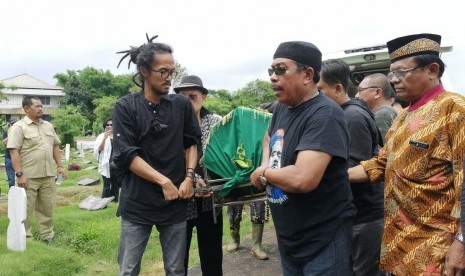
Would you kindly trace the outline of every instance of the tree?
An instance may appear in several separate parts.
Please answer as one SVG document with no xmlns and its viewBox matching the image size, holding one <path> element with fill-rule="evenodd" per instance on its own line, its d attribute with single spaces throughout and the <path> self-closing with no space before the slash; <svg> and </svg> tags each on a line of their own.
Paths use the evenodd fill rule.
<svg viewBox="0 0 465 276">
<path fill-rule="evenodd" d="M 56 74 L 54 77 L 58 80 L 57 84 L 64 87 L 63 91 L 65 95 L 61 101 L 61 105 L 73 105 L 80 108 L 82 115 L 86 117 L 89 122 L 88 127 L 92 128 L 96 119 L 94 111 L 96 107 L 94 100 L 107 96 L 111 96 L 118 98 L 131 92 L 136 90 L 135 84 L 132 81 L 132 76 L 129 74 L 117 76 L 116 77 L 109 71 L 99 70 L 91 67 L 87 67 L 82 70 L 74 71 L 69 69 L 66 74 Z"/>
<path fill-rule="evenodd" d="M 80 107 L 69 105 L 64 108 L 59 108 L 52 111 L 52 122 L 61 140 L 62 144 L 74 144 L 74 137 L 81 135 L 86 135 L 85 130 L 89 124 L 89 120 L 81 114 Z"/>
<path fill-rule="evenodd" d="M 231 93 L 227 90 L 209 90 L 209 93 L 206 101 L 204 105 L 206 109 L 213 113 L 223 116 L 230 112 L 230 111 L 234 109 Z"/>
<path fill-rule="evenodd" d="M 7 98 L 3 91 L 4 89 L 8 89 L 13 90 L 17 89 L 17 87 L 13 85 L 11 86 L 5 86 L 1 81 L 0 84 L 0 101 L 4 100 L 8 99 Z"/>
<path fill-rule="evenodd" d="M 258 108 L 263 103 L 272 102 L 276 100 L 270 82 L 269 82 L 258 79 L 250 82 L 244 87 L 231 94 L 228 90 L 210 90 L 208 97 L 205 103 L 205 107 L 211 112 L 223 116 L 239 106 L 242 106 L 252 108 Z"/>
<path fill-rule="evenodd" d="M 1 81 L 0 84 L 0 100 L 4 98 L 5 97 L 3 91 L 3 90 L 5 87 L 3 83 Z"/>
<path fill-rule="evenodd" d="M 186 68 L 181 65 L 178 61 L 175 61 L 175 66 L 177 74 L 175 78 L 174 78 L 172 82 L 172 86 L 170 87 L 174 87 L 176 86 L 181 82 L 182 78 L 188 75 L 188 72 Z"/>
<path fill-rule="evenodd" d="M 260 104 L 275 101 L 274 91 L 272 89 L 270 82 L 257 79 L 257 80 L 249 82 L 245 87 L 240 89 L 234 93 L 233 98 L 233 104 L 234 108 L 240 106 L 252 108 L 258 108 Z"/>
<path fill-rule="evenodd" d="M 94 113 L 96 117 L 96 119 L 93 126 L 94 133 L 99 133 L 103 130 L 102 129 L 101 127 L 103 123 L 107 118 L 111 118 L 113 111 L 114 106 L 117 100 L 117 96 L 104 96 L 104 97 L 96 99 L 93 102 L 96 107 L 94 111 Z"/>
</svg>

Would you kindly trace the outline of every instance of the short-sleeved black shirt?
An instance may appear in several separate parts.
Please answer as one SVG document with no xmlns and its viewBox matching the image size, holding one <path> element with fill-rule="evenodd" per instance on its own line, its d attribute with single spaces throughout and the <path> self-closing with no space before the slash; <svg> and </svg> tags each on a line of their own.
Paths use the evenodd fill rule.
<svg viewBox="0 0 465 276">
<path fill-rule="evenodd" d="M 146 100 L 142 92 L 125 96 L 118 100 L 115 105 L 112 119 L 113 123 L 113 160 L 120 169 L 127 169 L 135 156 L 139 156 L 159 172 L 167 177 L 178 187 L 186 177 L 186 166 L 184 154 L 184 150 L 194 144 L 201 145 L 201 132 L 191 103 L 186 97 L 174 94 L 164 96 L 159 106 Z M 122 189 L 120 194 L 119 213 L 124 219 L 141 224 L 157 224 L 164 225 L 182 222 L 186 220 L 187 206 L 187 200 L 165 201 L 162 189 L 159 185 L 141 178 L 129 170 L 122 182 Z M 162 122 L 168 127 L 157 132 L 153 125 L 156 112 L 163 115 Z"/>
<path fill-rule="evenodd" d="M 318 187 L 309 193 L 291 193 L 285 192 L 271 185 L 267 185 L 267 193 L 278 238 L 279 250 L 288 258 L 295 261 L 307 261 L 311 259 L 333 239 L 339 227 L 353 218 L 356 212 L 352 202 L 352 197 L 347 173 L 348 165 L 348 150 L 349 136 L 342 109 L 320 93 L 321 94 L 294 108 L 290 108 L 278 103 L 269 126 L 270 144 L 270 167 L 283 167 L 295 164 L 297 155 L 301 151 L 312 150 L 325 152 L 333 156 Z"/>
</svg>

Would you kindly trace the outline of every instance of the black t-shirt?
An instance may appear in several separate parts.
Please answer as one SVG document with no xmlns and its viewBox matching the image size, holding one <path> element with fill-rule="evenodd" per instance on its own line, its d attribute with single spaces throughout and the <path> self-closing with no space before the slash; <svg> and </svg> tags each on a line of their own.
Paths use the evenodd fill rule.
<svg viewBox="0 0 465 276">
<path fill-rule="evenodd" d="M 374 120 L 374 116 L 369 110 L 367 105 L 363 102 L 356 99 L 353 99 L 341 105 L 343 109 L 348 126 L 350 136 L 349 153 L 349 167 L 353 167 L 359 165 L 361 161 L 370 159 L 378 153 L 382 139 Z M 373 183 L 365 182 L 363 183 L 351 183 L 354 204 L 357 210 L 357 215 L 353 224 L 359 224 L 381 219 L 384 217 L 384 182 L 379 182 Z"/>
<path fill-rule="evenodd" d="M 340 107 L 321 94 L 295 108 L 288 108 L 282 104 L 278 104 L 275 110 L 269 127 L 270 143 L 269 167 L 283 167 L 295 164 L 299 151 L 312 150 L 325 152 L 333 156 L 318 187 L 309 193 L 291 193 L 285 192 L 271 185 L 267 185 L 267 193 L 278 238 L 279 249 L 287 258 L 297 261 L 307 261 L 311 259 L 333 239 L 339 227 L 353 218 L 356 212 L 352 200 L 347 171 L 348 167 L 348 150 L 349 136 L 343 113 Z"/>
<path fill-rule="evenodd" d="M 139 156 L 159 172 L 167 177 L 178 187 L 186 177 L 186 166 L 184 154 L 184 150 L 194 144 L 201 148 L 201 132 L 191 103 L 186 97 L 174 94 L 164 96 L 160 105 L 153 104 L 144 98 L 142 92 L 125 96 L 116 102 L 112 118 L 113 122 L 113 159 L 119 169 L 127 169 L 135 156 Z M 165 201 L 162 189 L 158 184 L 150 182 L 128 171 L 122 182 L 122 189 L 120 194 L 119 213 L 124 219 L 141 224 L 157 224 L 164 225 L 178 223 L 186 220 L 187 206 L 187 200 Z M 155 118 L 155 112 L 163 117 L 158 122 L 167 126 L 156 131 L 154 124 Z"/>
</svg>

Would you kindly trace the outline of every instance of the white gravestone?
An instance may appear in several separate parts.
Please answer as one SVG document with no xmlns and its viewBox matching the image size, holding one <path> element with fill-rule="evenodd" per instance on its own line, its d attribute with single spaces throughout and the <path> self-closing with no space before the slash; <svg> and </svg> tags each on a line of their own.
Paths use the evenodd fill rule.
<svg viewBox="0 0 465 276">
<path fill-rule="evenodd" d="M 70 157 L 70 144 L 66 144 L 65 149 L 65 160 L 68 161 L 69 161 Z"/>
<path fill-rule="evenodd" d="M 83 159 L 85 159 L 84 148 L 83 150 L 83 145 L 84 144 L 80 143 L 80 147 L 79 151 L 80 153 L 80 157 Z"/>
<path fill-rule="evenodd" d="M 10 188 L 8 196 L 8 213 L 9 223 L 7 231 L 7 245 L 8 249 L 15 251 L 22 251 L 26 250 L 26 232 L 24 222 L 26 218 L 27 212 L 27 197 L 24 189 L 16 186 Z"/>
</svg>

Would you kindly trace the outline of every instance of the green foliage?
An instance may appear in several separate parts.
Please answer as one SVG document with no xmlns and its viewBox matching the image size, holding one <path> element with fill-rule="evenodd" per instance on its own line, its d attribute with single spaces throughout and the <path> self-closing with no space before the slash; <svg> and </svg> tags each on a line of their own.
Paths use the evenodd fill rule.
<svg viewBox="0 0 465 276">
<path fill-rule="evenodd" d="M 4 95 L 3 90 L 5 87 L 4 85 L 1 81 L 0 83 L 0 100 L 2 100 L 6 98 L 5 93 Z"/>
<path fill-rule="evenodd" d="M 54 110 L 51 115 L 53 116 L 52 123 L 56 129 L 62 143 L 63 144 L 74 144 L 74 137 L 77 136 L 82 135 L 84 131 L 89 124 L 89 120 L 82 114 L 80 108 L 76 106 L 72 105 L 68 105 L 64 108 L 59 108 Z"/>
<path fill-rule="evenodd" d="M 115 104 L 117 100 L 117 97 L 113 96 L 103 96 L 105 97 L 95 99 L 93 102 L 96 107 L 94 111 L 96 118 L 93 128 L 93 132 L 97 134 L 101 133 L 102 131 L 102 125 L 105 120 L 112 117 L 113 109 Z"/>
<path fill-rule="evenodd" d="M 97 107 L 93 100 L 109 96 L 118 98 L 138 89 L 132 82 L 132 76 L 129 74 L 114 76 L 109 70 L 105 71 L 96 69 L 91 67 L 87 67 L 79 71 L 68 70 L 66 74 L 57 74 L 54 76 L 57 80 L 57 85 L 63 86 L 65 95 L 61 101 L 61 105 L 73 105 L 79 107 L 83 116 L 93 124 L 87 124 L 86 127 L 92 127 L 96 119 L 96 115 L 93 110 Z"/>
<path fill-rule="evenodd" d="M 29 242 L 27 245 L 27 250 L 24 252 L 13 252 L 8 250 L 2 245 L 0 249 L 0 275 L 26 275 L 39 276 L 68 275 L 75 275 L 80 273 L 84 269 L 85 263 L 80 257 L 80 256 L 68 250 L 56 247 L 48 246 L 41 242 Z M 2 239 L 6 241 L 6 236 L 2 235 Z"/>
<path fill-rule="evenodd" d="M 209 95 L 204 105 L 209 111 L 217 114 L 223 116 L 239 106 L 242 106 L 252 108 L 258 108 L 260 104 L 275 101 L 275 97 L 270 82 L 259 80 L 249 82 L 245 87 L 238 90 L 232 94 L 226 90 L 210 90 Z"/>
<path fill-rule="evenodd" d="M 14 90 L 18 88 L 15 86 L 5 86 L 1 81 L 0 83 L 0 101 L 5 100 L 7 99 L 6 95 L 3 93 L 3 89 L 9 89 Z"/>
<path fill-rule="evenodd" d="M 5 115 L 0 115 L 0 133 L 2 134 L 8 131 L 8 123 L 5 117 Z M 5 145 L 2 143 L 0 143 L 0 153 L 3 153 L 5 149 Z"/>
<path fill-rule="evenodd" d="M 234 108 L 232 100 L 232 96 L 229 91 L 225 90 L 209 90 L 209 93 L 206 101 L 204 105 L 205 108 L 211 112 L 217 114 L 221 116 L 223 116 L 229 113 Z"/>
<path fill-rule="evenodd" d="M 93 223 L 83 231 L 83 232 L 80 233 L 75 237 L 72 238 L 69 243 L 73 249 L 74 248 L 77 252 L 79 252 L 87 254 L 92 254 L 98 251 L 98 240 L 97 242 L 98 234 Z"/>
<path fill-rule="evenodd" d="M 261 80 L 257 80 L 249 82 L 244 88 L 240 89 L 234 93 L 233 99 L 233 103 L 235 107 L 239 106 L 243 106 L 251 108 L 258 108 L 260 104 L 274 101 L 275 99 L 274 93 L 271 86 L 271 83 L 266 81 Z"/>
</svg>

